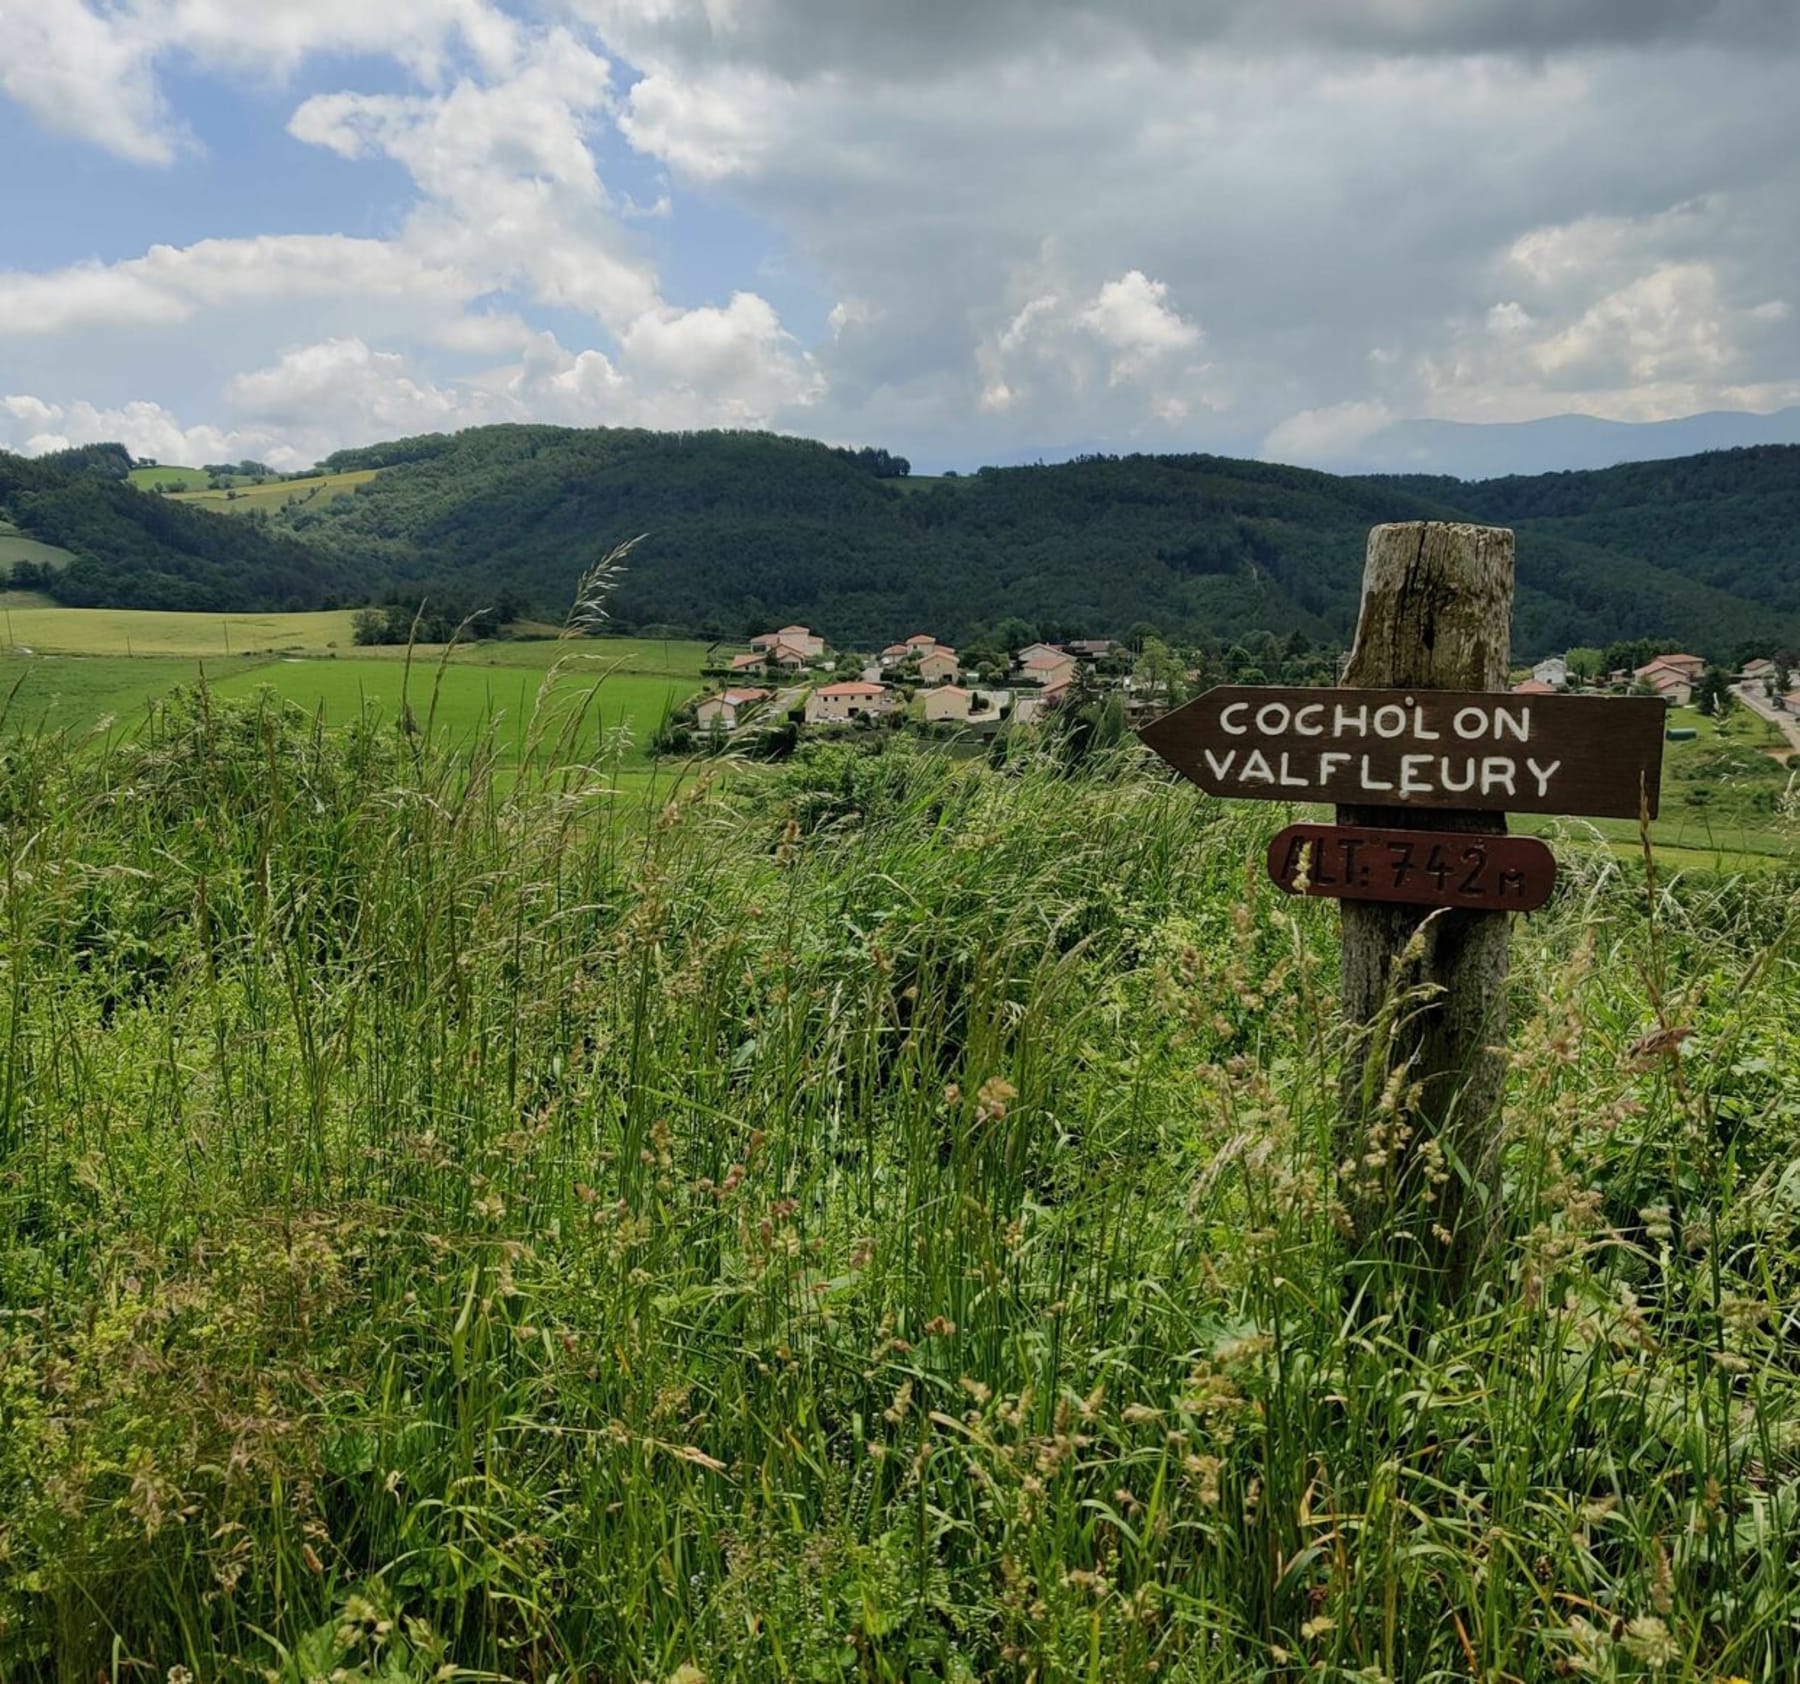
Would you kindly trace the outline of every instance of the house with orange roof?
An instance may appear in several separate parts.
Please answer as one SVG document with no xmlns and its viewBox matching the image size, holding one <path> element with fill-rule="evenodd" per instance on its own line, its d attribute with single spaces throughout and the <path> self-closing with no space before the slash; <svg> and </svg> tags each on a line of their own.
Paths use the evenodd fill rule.
<svg viewBox="0 0 1800 1684">
<path fill-rule="evenodd" d="M 808 723 L 848 723 L 857 716 L 878 717 L 892 711 L 899 701 L 892 689 L 881 684 L 858 680 L 836 683 L 819 687 L 810 693 L 805 704 L 805 718 Z"/>
<path fill-rule="evenodd" d="M 1555 687 L 1534 677 L 1525 680 L 1511 687 L 1511 693 L 1518 695 L 1549 695 L 1557 693 Z"/>
<path fill-rule="evenodd" d="M 956 680 L 960 675 L 961 669 L 955 650 L 939 645 L 932 645 L 919 656 L 917 668 L 921 681 L 930 684 Z"/>
<path fill-rule="evenodd" d="M 696 707 L 696 720 L 701 730 L 711 730 L 716 726 L 728 733 L 736 730 L 744 717 L 769 699 L 772 691 L 759 687 L 730 688 L 718 695 L 706 698 Z"/>
<path fill-rule="evenodd" d="M 928 724 L 948 721 L 965 722 L 969 720 L 974 699 L 973 693 L 954 684 L 945 684 L 924 692 L 920 699 L 923 718 Z"/>
<path fill-rule="evenodd" d="M 751 649 L 772 652 L 779 648 L 797 651 L 803 663 L 820 658 L 825 650 L 825 640 L 802 625 L 789 625 L 776 631 L 760 634 L 750 639 Z"/>
</svg>

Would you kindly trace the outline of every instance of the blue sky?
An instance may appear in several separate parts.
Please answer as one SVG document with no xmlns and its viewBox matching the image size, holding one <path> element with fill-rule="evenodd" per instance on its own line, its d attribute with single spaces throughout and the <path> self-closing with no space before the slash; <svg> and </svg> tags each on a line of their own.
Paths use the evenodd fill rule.
<svg viewBox="0 0 1800 1684">
<path fill-rule="evenodd" d="M 507 420 L 667 426 L 759 426 L 899 449 L 927 468 L 1099 449 L 1213 449 L 1335 464 L 1375 458 L 1403 421 L 1516 422 L 1575 411 L 1627 422 L 1800 403 L 1798 127 L 1789 91 L 1800 52 L 1800 9 L 1772 0 L 1444 0 L 1201 0 L 1176 12 L 1154 0 L 919 0 L 904 9 L 863 0 L 415 0 L 380 8 L 361 0 L 0 0 L 0 155 L 11 161 L 0 223 L 0 447 L 39 450 L 106 436 L 171 461 L 255 454 L 293 467 L 370 438 Z"/>
</svg>

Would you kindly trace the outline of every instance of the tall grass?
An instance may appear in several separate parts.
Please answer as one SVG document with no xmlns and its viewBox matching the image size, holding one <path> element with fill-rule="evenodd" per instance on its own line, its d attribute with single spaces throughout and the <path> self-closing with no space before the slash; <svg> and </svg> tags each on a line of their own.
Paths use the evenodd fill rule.
<svg viewBox="0 0 1800 1684">
<path fill-rule="evenodd" d="M 1800 1018 L 1789 881 L 1645 886 L 1602 855 L 1570 854 L 1560 899 L 1517 932 L 1505 1237 L 1461 1310 L 1414 1318 L 1399 1289 L 1347 1305 L 1343 1206 L 1384 1146 L 1336 1163 L 1335 916 L 1274 895 L 1256 865 L 1272 817 L 1213 803 L 1125 755 L 1074 776 L 1048 763 L 841 752 L 632 804 L 547 742 L 499 779 L 492 744 L 440 749 L 430 731 L 326 733 L 297 713 L 176 700 L 138 742 L 97 757 L 39 738 L 0 755 L 0 1677 L 26 1679 L 1266 1679 L 1794 1678 L 1799 1645 Z M 1380 1127 L 1411 1127 L 1399 1088 Z"/>
</svg>

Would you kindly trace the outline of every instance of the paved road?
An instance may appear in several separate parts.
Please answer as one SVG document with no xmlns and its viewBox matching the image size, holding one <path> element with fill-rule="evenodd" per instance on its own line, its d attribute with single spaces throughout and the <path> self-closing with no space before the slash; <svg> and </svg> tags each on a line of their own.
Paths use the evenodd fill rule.
<svg viewBox="0 0 1800 1684">
<path fill-rule="evenodd" d="M 1800 750 L 1800 723 L 1792 714 L 1774 707 L 1758 684 L 1738 684 L 1732 686 L 1733 694 L 1754 713 L 1778 726 L 1794 749 Z"/>
</svg>

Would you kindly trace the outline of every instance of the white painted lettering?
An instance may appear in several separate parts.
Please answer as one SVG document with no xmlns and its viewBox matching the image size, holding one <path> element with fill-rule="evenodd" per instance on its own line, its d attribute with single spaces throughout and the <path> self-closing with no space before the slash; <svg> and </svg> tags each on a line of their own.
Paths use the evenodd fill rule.
<svg viewBox="0 0 1800 1684">
<path fill-rule="evenodd" d="M 1322 787 L 1330 781 L 1337 767 L 1347 763 L 1353 758 L 1349 754 L 1338 752 L 1326 751 L 1319 756 L 1319 783 Z"/>
<path fill-rule="evenodd" d="M 1412 697 L 1407 697 L 1407 703 L 1414 708 L 1413 734 L 1418 740 L 1431 741 L 1439 740 L 1441 734 L 1425 728 L 1423 705 L 1415 703 Z"/>
<path fill-rule="evenodd" d="M 1394 786 L 1390 783 L 1378 781 L 1372 778 L 1370 770 L 1370 757 L 1364 754 L 1361 758 L 1361 786 L 1364 790 L 1377 791 L 1391 791 Z"/>
<path fill-rule="evenodd" d="M 1477 773 L 1477 763 L 1473 757 L 1465 757 L 1462 762 L 1464 777 L 1460 783 L 1453 778 L 1451 769 L 1454 762 L 1446 755 L 1440 760 L 1439 779 L 1446 792 L 1459 793 L 1467 792 L 1473 788 Z"/>
<path fill-rule="evenodd" d="M 1406 717 L 1405 710 L 1397 705 L 1389 704 L 1377 709 L 1373 718 L 1373 727 L 1377 734 L 1385 738 L 1394 738 L 1404 733 L 1406 729 Z"/>
<path fill-rule="evenodd" d="M 1298 776 L 1290 776 L 1290 754 L 1285 752 L 1280 755 L 1280 771 L 1279 782 L 1286 787 L 1308 788 L 1309 784 L 1306 778 Z"/>
<path fill-rule="evenodd" d="M 1520 710 L 1516 718 L 1503 709 L 1497 709 L 1494 715 L 1494 735 L 1497 742 L 1510 731 L 1519 742 L 1529 741 L 1529 729 L 1530 711 L 1528 707 Z"/>
<path fill-rule="evenodd" d="M 1481 792 L 1485 797 L 1494 787 L 1502 787 L 1507 795 L 1511 796 L 1515 794 L 1514 782 L 1516 774 L 1516 765 L 1510 757 L 1496 756 L 1483 758 L 1481 776 Z"/>
<path fill-rule="evenodd" d="M 1210 771 L 1216 780 L 1223 781 L 1228 777 L 1236 759 L 1237 751 L 1230 751 L 1221 756 L 1210 748 L 1203 751 Z"/>
<path fill-rule="evenodd" d="M 1341 703 L 1335 707 L 1333 734 L 1336 738 L 1344 735 L 1347 727 L 1354 723 L 1356 735 L 1367 735 L 1367 705 L 1360 706 L 1351 715 Z"/>
<path fill-rule="evenodd" d="M 1323 704 L 1315 703 L 1305 705 L 1295 711 L 1292 721 L 1292 728 L 1298 734 L 1306 736 L 1321 736 L 1324 731 L 1323 725 L 1310 726 L 1304 722 L 1308 715 L 1321 716 L 1324 711 Z"/>
<path fill-rule="evenodd" d="M 1232 724 L 1230 716 L 1236 713 L 1248 712 L 1249 704 L 1244 702 L 1235 702 L 1222 709 L 1219 718 L 1220 729 L 1228 734 L 1237 735 L 1247 734 L 1248 726 Z"/>
<path fill-rule="evenodd" d="M 1560 760 L 1552 762 L 1547 766 L 1540 766 L 1536 760 L 1528 758 L 1526 764 L 1538 782 L 1538 794 L 1541 799 L 1547 795 L 1549 780 L 1560 767 Z"/>
<path fill-rule="evenodd" d="M 1452 727 L 1457 736 L 1466 741 L 1477 740 L 1487 732 L 1487 714 L 1478 707 L 1469 706 L 1458 710 L 1452 721 Z"/>
<path fill-rule="evenodd" d="M 1414 795 L 1430 795 L 1435 787 L 1428 781 L 1415 778 L 1414 768 L 1423 768 L 1430 765 L 1434 757 L 1427 754 L 1409 754 L 1401 756 L 1399 793 L 1402 798 Z"/>
<path fill-rule="evenodd" d="M 1278 702 L 1272 702 L 1259 709 L 1255 717 L 1256 730 L 1266 735 L 1279 735 L 1289 727 L 1290 711 L 1286 705 Z"/>
<path fill-rule="evenodd" d="M 1275 784 L 1275 776 L 1261 750 L 1251 750 L 1245 758 L 1239 775 L 1241 781 L 1260 781 Z"/>
</svg>

